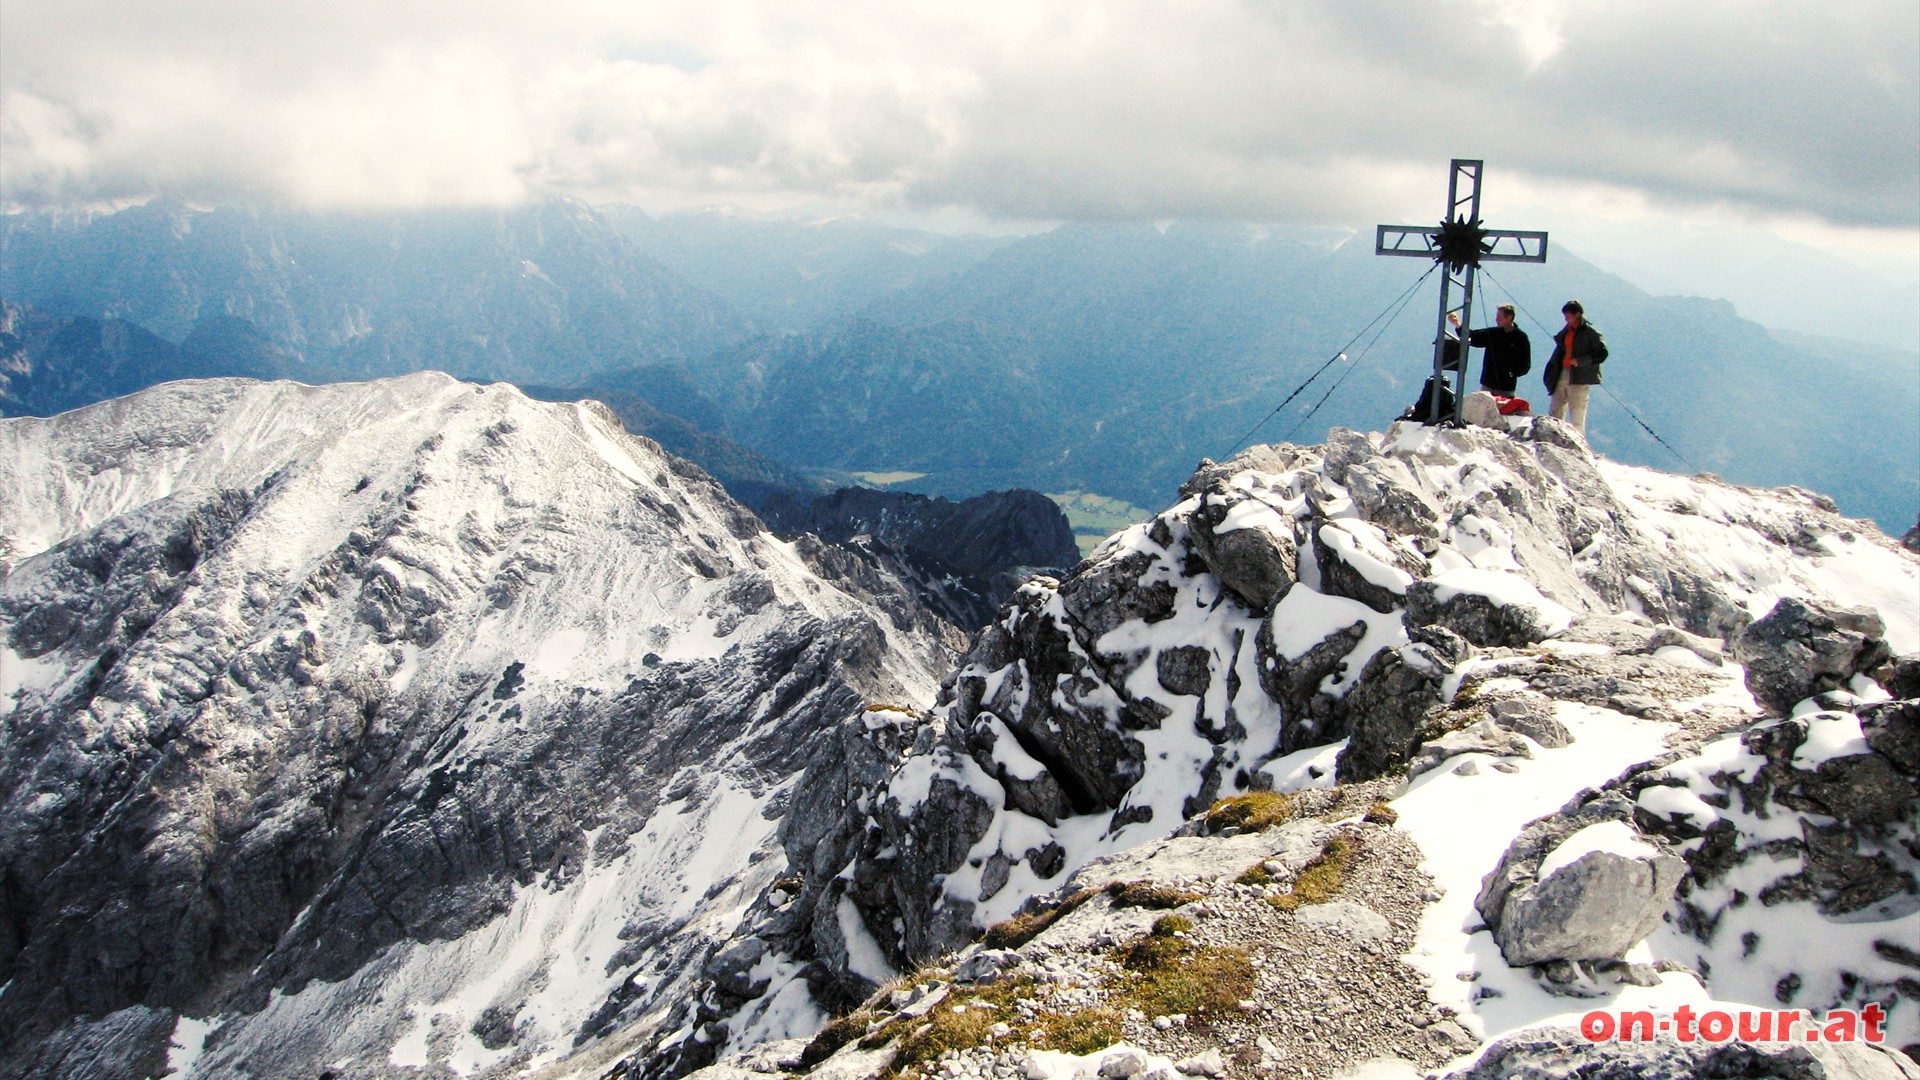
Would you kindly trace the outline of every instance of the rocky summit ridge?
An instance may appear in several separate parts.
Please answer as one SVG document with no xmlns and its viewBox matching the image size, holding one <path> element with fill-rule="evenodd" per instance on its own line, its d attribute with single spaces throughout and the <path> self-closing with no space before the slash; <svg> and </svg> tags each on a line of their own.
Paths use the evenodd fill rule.
<svg viewBox="0 0 1920 1080">
<path fill-rule="evenodd" d="M 0 423 L 4 683 L 0 1063 L 22 1075 L 419 1077 L 988 1077 L 1829 1076 L 1920 1076 L 1893 1047 L 1920 1045 L 1920 559 L 1804 490 L 1760 491 L 1608 463 L 1550 418 L 1455 430 L 1333 431 L 1324 447 L 1270 446 L 1198 468 L 1169 509 L 1116 535 L 1064 576 L 1028 580 L 967 645 L 889 562 L 807 538 L 780 542 L 697 470 L 623 434 L 604 411 L 426 375 L 343 388 L 223 381 L 172 385 L 47 420 Z M 1881 1043 L 1744 1038 L 1597 1042 L 1580 1034 L 1584 1015 L 1881 1010 Z"/>
<path fill-rule="evenodd" d="M 687 1014 L 692 1036 L 639 1070 L 658 1074 L 715 1059 L 715 1080 L 751 1071 L 1008 1077 L 1161 1075 L 1326 1076 L 1350 1068 L 1390 1077 L 1466 1067 L 1473 1075 L 1917 1075 L 1911 1060 L 1864 1044 L 1567 1041 L 1568 1027 L 1589 1009 L 1883 1009 L 1886 1044 L 1920 1051 L 1920 818 L 1920 683 L 1920 565 L 1897 544 L 1803 490 L 1756 491 L 1597 460 L 1572 430 L 1544 417 L 1493 430 L 1398 426 L 1383 435 L 1335 430 L 1324 447 L 1257 447 L 1224 464 L 1203 463 L 1170 509 L 1113 537 L 1064 578 L 1030 581 L 976 640 L 930 711 L 870 714 L 845 723 L 831 757 L 810 764 L 781 833 L 792 876 L 751 910 Z M 818 1039 L 723 1056 L 774 984 L 747 978 L 746 959 L 800 965 L 817 998 L 849 1014 Z"/>
</svg>

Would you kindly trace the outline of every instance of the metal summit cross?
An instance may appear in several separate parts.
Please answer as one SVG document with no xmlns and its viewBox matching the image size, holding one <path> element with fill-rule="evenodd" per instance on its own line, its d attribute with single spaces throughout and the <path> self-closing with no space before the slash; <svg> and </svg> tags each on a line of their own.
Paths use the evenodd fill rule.
<svg viewBox="0 0 1920 1080">
<path fill-rule="evenodd" d="M 1439 312 L 1435 333 L 1433 387 L 1445 386 L 1445 343 L 1449 338 L 1448 314 L 1458 314 L 1462 328 L 1455 384 L 1453 423 L 1459 424 L 1469 349 L 1463 336 L 1470 330 L 1475 274 L 1482 261 L 1545 263 L 1547 254 L 1548 233 L 1540 231 L 1488 230 L 1480 219 L 1480 182 L 1483 160 L 1452 160 L 1447 211 L 1438 227 L 1380 225 L 1377 232 L 1376 255 L 1430 258 L 1445 268 L 1440 290 Z M 1440 393 L 1429 394 L 1428 424 L 1441 420 Z M 1450 307 L 1452 290 L 1457 287 L 1462 297 L 1458 308 Z"/>
</svg>

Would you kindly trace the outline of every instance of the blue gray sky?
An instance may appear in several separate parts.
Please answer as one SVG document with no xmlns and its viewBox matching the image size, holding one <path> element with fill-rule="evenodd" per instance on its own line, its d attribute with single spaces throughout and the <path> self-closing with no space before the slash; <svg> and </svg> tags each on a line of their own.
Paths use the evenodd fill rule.
<svg viewBox="0 0 1920 1080">
<path fill-rule="evenodd" d="M 796 206 L 1002 225 L 1056 220 L 1203 217 L 1355 226 L 1438 217 L 1449 157 L 1488 159 L 1488 220 L 1515 228 L 1613 222 L 1734 225 L 1920 265 L 1920 14 L 1913 0 L 1191 0 L 968 0 L 964 2 L 716 0 L 700 5 L 628 0 L 272 3 L 243 0 L 8 0 L 0 9 L 0 202 L 11 208 L 111 204 L 164 194 L 199 203 L 262 198 L 321 207 L 491 205 L 553 193 L 659 209 L 720 205 L 775 211 Z"/>
</svg>

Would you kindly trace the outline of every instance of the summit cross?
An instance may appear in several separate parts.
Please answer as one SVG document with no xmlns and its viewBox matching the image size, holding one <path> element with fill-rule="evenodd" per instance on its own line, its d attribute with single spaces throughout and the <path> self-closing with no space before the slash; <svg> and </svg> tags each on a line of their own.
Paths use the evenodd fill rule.
<svg viewBox="0 0 1920 1080">
<path fill-rule="evenodd" d="M 1438 227 L 1378 225 L 1375 255 L 1429 258 L 1444 268 L 1434 343 L 1434 388 L 1445 385 L 1445 344 L 1449 336 L 1448 315 L 1458 315 L 1463 335 L 1471 325 L 1471 312 L 1476 271 L 1482 262 L 1546 262 L 1548 235 L 1545 231 L 1486 230 L 1480 217 L 1480 181 L 1484 160 L 1452 160 L 1447 209 Z M 1453 423 L 1459 424 L 1463 400 L 1468 343 L 1461 339 L 1454 391 Z M 1429 407 L 1428 424 L 1441 421 L 1441 395 L 1437 392 L 1428 395 Z M 1458 308 L 1451 306 L 1452 291 L 1459 288 L 1461 299 Z"/>
</svg>

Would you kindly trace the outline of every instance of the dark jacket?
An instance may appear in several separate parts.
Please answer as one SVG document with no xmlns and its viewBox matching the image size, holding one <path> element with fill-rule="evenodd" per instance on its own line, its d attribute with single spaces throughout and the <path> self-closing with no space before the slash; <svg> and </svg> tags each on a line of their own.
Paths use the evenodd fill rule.
<svg viewBox="0 0 1920 1080">
<path fill-rule="evenodd" d="M 1571 370 L 1572 385 L 1593 385 L 1601 382 L 1601 364 L 1609 355 L 1602 333 L 1590 323 L 1584 322 L 1574 334 L 1572 350 L 1574 365 Z M 1564 368 L 1567 332 L 1564 327 L 1555 333 L 1553 351 L 1542 378 L 1551 394 Z"/>
<path fill-rule="evenodd" d="M 1484 348 L 1481 384 L 1504 396 L 1514 396 L 1518 380 L 1530 370 L 1530 342 L 1526 333 L 1517 328 L 1505 329 L 1497 326 L 1471 331 L 1468 340 L 1471 346 Z"/>
</svg>

